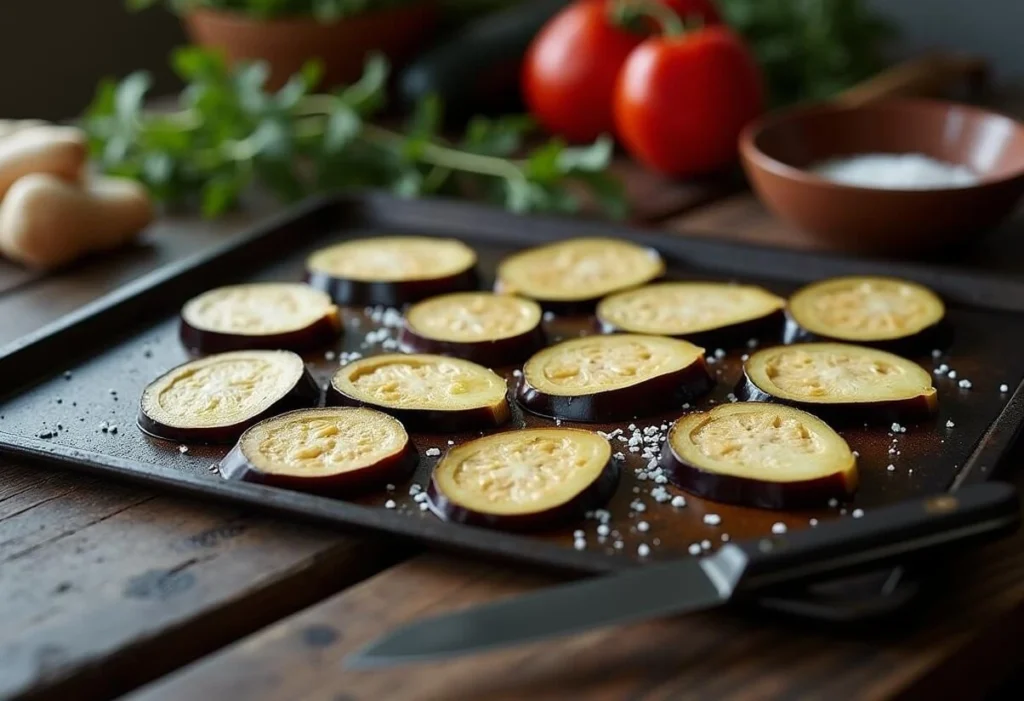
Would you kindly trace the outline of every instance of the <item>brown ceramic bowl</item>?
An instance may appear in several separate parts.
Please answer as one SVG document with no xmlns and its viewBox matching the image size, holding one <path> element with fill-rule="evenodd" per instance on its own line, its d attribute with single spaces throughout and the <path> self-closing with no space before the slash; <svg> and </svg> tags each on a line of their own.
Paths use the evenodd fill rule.
<svg viewBox="0 0 1024 701">
<path fill-rule="evenodd" d="M 974 236 L 1004 220 L 1024 193 L 1024 125 L 1002 115 L 961 104 L 919 99 L 898 99 L 856 107 L 825 105 L 798 108 L 769 115 L 749 125 L 740 137 L 740 151 L 744 170 L 761 201 L 775 214 L 807 233 L 818 248 L 869 254 L 914 254 Z M 926 190 L 888 190 L 838 184 L 819 177 L 804 169 L 827 159 L 865 153 L 921 153 L 942 161 L 966 165 L 981 176 L 975 186 Z"/>
<path fill-rule="evenodd" d="M 310 17 L 261 20 L 237 12 L 202 9 L 192 10 L 185 15 L 185 26 L 192 41 L 197 44 L 222 50 L 231 62 L 266 60 L 271 70 L 267 85 L 274 88 L 282 85 L 308 61 L 318 58 L 324 66 L 323 88 L 352 82 L 360 77 L 368 53 L 376 51 L 386 54 L 393 66 L 400 65 L 415 55 L 432 35 L 438 16 L 437 0 L 423 0 L 380 10 L 370 11 L 330 23 L 321 23 Z"/>
</svg>

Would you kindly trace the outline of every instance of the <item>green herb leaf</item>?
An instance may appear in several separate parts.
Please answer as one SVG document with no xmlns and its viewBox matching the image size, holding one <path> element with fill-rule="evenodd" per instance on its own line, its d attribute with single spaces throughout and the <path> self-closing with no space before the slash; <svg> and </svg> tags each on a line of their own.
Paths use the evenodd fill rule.
<svg viewBox="0 0 1024 701">
<path fill-rule="evenodd" d="M 451 142 L 440 135 L 444 106 L 436 97 L 422 101 L 403 133 L 387 129 L 371 121 L 383 105 L 388 65 L 381 56 L 370 57 L 361 80 L 327 95 L 311 93 L 322 73 L 319 66 L 311 63 L 274 93 L 266 89 L 267 68 L 262 64 L 245 64 L 231 69 L 219 54 L 190 48 L 174 52 L 174 67 L 187 82 L 179 100 L 182 110 L 172 113 L 146 113 L 142 107 L 151 81 L 144 73 L 133 74 L 119 84 L 103 81 L 82 121 L 90 136 L 90 147 L 104 171 L 138 179 L 148 187 L 155 198 L 165 202 L 198 202 L 204 216 L 217 216 L 233 206 L 253 181 L 287 201 L 335 188 L 372 187 L 385 189 L 407 198 L 428 194 L 469 195 L 500 202 L 514 211 L 576 211 L 578 204 L 565 184 L 574 179 L 591 184 L 594 196 L 616 211 L 620 208 L 613 185 L 601 175 L 611 153 L 610 142 L 600 141 L 589 147 L 568 147 L 561 140 L 546 141 L 525 155 L 521 149 L 532 123 L 528 118 L 474 119 L 463 138 Z M 271 0 L 263 8 L 270 13 Z"/>
</svg>

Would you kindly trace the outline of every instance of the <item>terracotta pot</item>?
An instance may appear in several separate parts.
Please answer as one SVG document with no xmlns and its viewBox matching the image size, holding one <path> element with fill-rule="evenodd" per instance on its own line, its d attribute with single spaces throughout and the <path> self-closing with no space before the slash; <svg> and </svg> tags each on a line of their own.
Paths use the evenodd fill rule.
<svg viewBox="0 0 1024 701">
<path fill-rule="evenodd" d="M 426 1 L 367 13 L 326 24 L 320 23 L 311 18 L 260 20 L 239 13 L 211 10 L 194 10 L 186 14 L 184 20 L 190 38 L 197 45 L 222 49 L 231 62 L 266 60 L 270 67 L 269 87 L 279 87 L 307 61 L 315 58 L 323 61 L 324 71 L 323 87 L 352 82 L 361 75 L 367 53 L 378 50 L 388 56 L 393 66 L 399 65 L 413 56 L 431 36 L 438 17 L 437 7 L 434 0 Z"/>
</svg>

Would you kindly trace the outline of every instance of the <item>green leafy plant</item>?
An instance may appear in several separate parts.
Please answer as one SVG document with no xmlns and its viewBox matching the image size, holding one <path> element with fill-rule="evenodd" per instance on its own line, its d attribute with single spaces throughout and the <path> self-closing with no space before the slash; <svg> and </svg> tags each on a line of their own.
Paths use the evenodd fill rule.
<svg viewBox="0 0 1024 701">
<path fill-rule="evenodd" d="M 826 99 L 876 72 L 885 65 L 883 48 L 896 31 L 861 0 L 716 0 L 727 22 L 746 38 L 765 72 L 772 103 L 785 104 L 806 100 Z"/>
<path fill-rule="evenodd" d="M 313 93 L 322 71 L 311 63 L 275 93 L 264 88 L 267 67 L 259 62 L 230 69 L 221 56 L 192 46 L 175 51 L 172 65 L 186 84 L 177 112 L 145 111 L 144 104 L 151 78 L 144 72 L 134 73 L 120 82 L 103 81 L 83 120 L 93 155 L 103 171 L 143 181 L 159 202 L 198 202 L 204 214 L 213 217 L 232 207 L 242 192 L 255 182 L 287 200 L 342 188 L 386 188 L 404 197 L 436 194 L 472 196 L 494 201 L 516 212 L 541 211 L 573 212 L 579 209 L 579 181 L 612 216 L 624 216 L 625 204 L 618 182 L 605 171 L 612 154 L 612 141 L 602 138 L 589 147 L 570 147 L 558 140 L 546 141 L 519 158 L 533 123 L 526 117 L 473 118 L 459 142 L 451 142 L 441 137 L 442 106 L 437 99 L 423 100 L 403 130 L 393 130 L 370 121 L 383 107 L 388 67 L 382 56 L 371 57 L 360 81 L 330 93 Z"/>
</svg>

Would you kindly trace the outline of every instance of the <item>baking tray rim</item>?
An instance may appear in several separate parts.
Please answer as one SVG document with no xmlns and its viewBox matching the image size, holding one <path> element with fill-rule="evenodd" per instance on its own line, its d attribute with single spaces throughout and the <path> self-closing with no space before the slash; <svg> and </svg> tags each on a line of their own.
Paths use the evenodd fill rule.
<svg viewBox="0 0 1024 701">
<path fill-rule="evenodd" d="M 436 546 L 470 552 L 492 559 L 514 560 L 556 569 L 590 573 L 610 572 L 640 565 L 636 560 L 592 551 L 579 551 L 509 533 L 431 519 L 421 519 L 337 499 L 242 482 L 218 481 L 148 462 L 125 459 L 0 431 L 0 453 L 159 487 L 203 498 L 212 498 L 315 521 L 405 537 Z M 282 212 L 212 248 L 164 266 L 130 282 L 29 335 L 0 348 L 0 376 L 12 377 L 6 367 L 30 356 L 39 357 L 38 349 L 72 330 L 119 312 L 119 307 L 197 273 L 199 267 L 217 262 L 310 217 L 330 216 L 337 225 L 339 213 L 362 215 L 363 222 L 385 214 L 393 228 L 397 222 L 458 237 L 508 240 L 508 223 L 519 220 L 516 215 L 480 205 L 441 199 L 411 202 L 380 193 L 367 192 L 314 198 Z M 952 281 L 968 297 L 957 301 L 988 310 L 1024 313 L 1024 280 L 902 262 L 858 260 L 837 256 L 696 239 L 612 223 L 554 217 L 530 217 L 530 226 L 515 235 L 524 246 L 586 234 L 627 237 L 684 259 L 694 254 L 717 255 L 745 252 L 757 259 L 824 263 L 826 268 L 856 270 L 861 274 L 898 274 L 928 284 L 928 280 Z M 1024 384 L 1023 380 L 959 469 L 948 490 L 953 491 L 967 484 L 990 479 L 1024 424 Z M 60 371 L 50 363 L 47 371 L 30 376 L 14 371 L 13 376 L 25 378 L 18 386 L 0 391 L 0 402 Z M 452 214 L 473 215 L 473 234 L 460 230 Z M 77 354 L 80 358 L 95 355 L 99 340 Z M 815 530 L 823 540 L 828 538 L 828 523 Z M 789 273 L 776 279 L 792 282 L 800 277 Z M 565 231 L 570 224 L 581 231 Z"/>
</svg>

